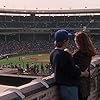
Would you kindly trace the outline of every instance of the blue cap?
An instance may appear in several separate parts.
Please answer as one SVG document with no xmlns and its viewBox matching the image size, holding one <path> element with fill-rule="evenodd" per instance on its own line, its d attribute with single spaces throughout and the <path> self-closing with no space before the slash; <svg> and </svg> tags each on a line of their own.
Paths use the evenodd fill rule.
<svg viewBox="0 0 100 100">
<path fill-rule="evenodd" d="M 55 32 L 55 37 L 54 37 L 56 42 L 60 42 L 64 41 L 64 40 L 69 38 L 69 33 L 65 30 L 57 30 L 59 31 Z"/>
</svg>

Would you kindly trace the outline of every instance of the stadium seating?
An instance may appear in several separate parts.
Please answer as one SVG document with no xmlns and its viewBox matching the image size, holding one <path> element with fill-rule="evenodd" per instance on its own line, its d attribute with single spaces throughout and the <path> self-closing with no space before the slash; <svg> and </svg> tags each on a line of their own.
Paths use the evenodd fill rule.
<svg viewBox="0 0 100 100">
<path fill-rule="evenodd" d="M 38 28 L 67 28 L 80 28 L 82 29 L 85 25 L 88 28 L 99 28 L 100 26 L 100 18 L 99 14 L 98 16 L 79 16 L 18 16 L 4 15 L 0 15 L 0 33 L 4 28 L 3 33 L 6 31 L 7 28 L 7 32 L 11 32 L 12 32 L 11 36 L 10 34 L 9 36 L 8 33 L 6 33 L 7 35 L 6 36 L 2 34 L 0 36 L 0 54 L 4 54 L 15 53 L 28 53 L 38 51 L 46 51 L 50 52 L 53 47 L 54 47 L 53 42 L 53 40 L 51 34 L 52 33 L 48 34 L 41 34 L 41 30 L 39 30 L 37 34 L 32 34 L 32 32 L 29 36 L 28 32 L 30 32 L 29 29 Z M 96 47 L 97 52 L 100 52 L 100 48 L 99 41 L 100 36 L 94 36 L 94 38 L 97 37 L 94 40 Z M 12 29 L 15 28 L 18 33 L 18 34 L 13 33 L 13 30 L 11 31 L 8 29 Z M 19 30 L 20 28 L 24 31 L 22 32 L 26 32 L 25 34 L 21 34 Z M 69 43 L 69 48 L 75 47 Z M 35 33 L 35 30 L 31 31 Z M 55 29 L 54 31 L 56 31 Z M 20 33 L 20 37 L 19 35 Z M 72 49 L 71 51 L 73 51 Z"/>
</svg>

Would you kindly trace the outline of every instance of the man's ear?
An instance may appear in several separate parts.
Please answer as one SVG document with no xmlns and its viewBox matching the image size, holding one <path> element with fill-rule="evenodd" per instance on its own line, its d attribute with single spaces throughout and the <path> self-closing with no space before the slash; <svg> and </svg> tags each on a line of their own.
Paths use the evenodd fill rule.
<svg viewBox="0 0 100 100">
<path fill-rule="evenodd" d="M 69 40 L 66 39 L 62 42 L 67 42 Z"/>
</svg>

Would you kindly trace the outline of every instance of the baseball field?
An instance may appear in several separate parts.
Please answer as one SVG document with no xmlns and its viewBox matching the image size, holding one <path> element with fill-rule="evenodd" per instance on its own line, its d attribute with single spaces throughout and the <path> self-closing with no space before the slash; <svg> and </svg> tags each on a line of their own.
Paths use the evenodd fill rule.
<svg viewBox="0 0 100 100">
<path fill-rule="evenodd" d="M 39 64 L 39 66 L 42 62 L 44 66 L 46 63 L 49 63 L 49 54 L 25 54 L 27 55 L 23 54 L 25 55 L 17 55 L 13 57 L 9 57 L 9 56 L 5 58 L 0 60 L 0 66 L 13 65 L 15 66 L 16 64 L 18 66 L 20 63 L 21 67 L 25 68 L 27 63 L 30 65 L 33 63 L 35 64 Z"/>
</svg>

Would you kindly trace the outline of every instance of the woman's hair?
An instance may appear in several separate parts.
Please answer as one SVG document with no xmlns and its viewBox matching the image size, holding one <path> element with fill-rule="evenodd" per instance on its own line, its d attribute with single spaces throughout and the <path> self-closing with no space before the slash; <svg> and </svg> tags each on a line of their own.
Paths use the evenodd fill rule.
<svg viewBox="0 0 100 100">
<path fill-rule="evenodd" d="M 89 54 L 91 56 L 95 56 L 96 55 L 96 51 L 94 46 L 90 38 L 86 33 L 82 32 L 77 32 L 76 34 L 75 32 L 76 42 L 77 44 L 79 49 L 81 52 Z"/>
<path fill-rule="evenodd" d="M 54 46 L 60 48 L 63 46 L 65 41 L 68 41 L 66 40 L 62 41 L 59 42 L 55 41 L 54 42 Z"/>
</svg>

